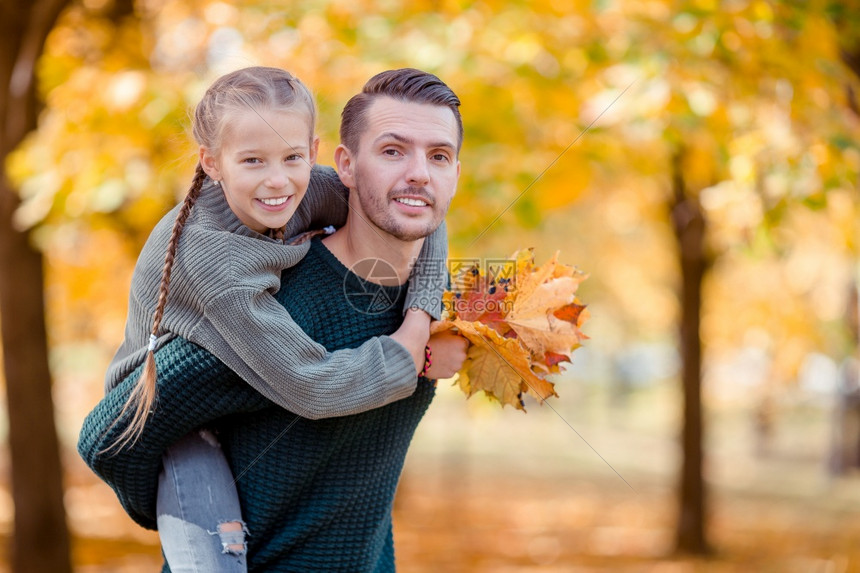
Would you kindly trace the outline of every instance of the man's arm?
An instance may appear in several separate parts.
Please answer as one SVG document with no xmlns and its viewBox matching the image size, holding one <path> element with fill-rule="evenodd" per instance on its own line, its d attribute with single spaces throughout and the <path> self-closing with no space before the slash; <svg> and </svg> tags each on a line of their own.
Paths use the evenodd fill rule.
<svg viewBox="0 0 860 573">
<path fill-rule="evenodd" d="M 125 403 L 141 372 L 140 367 L 104 397 L 86 418 L 79 437 L 78 452 L 93 471 L 113 488 L 124 509 L 135 522 L 149 529 L 156 529 L 156 493 L 163 452 L 175 441 L 189 432 L 225 415 L 257 411 L 270 405 L 269 401 L 246 384 L 209 352 L 183 338 L 176 338 L 157 351 L 155 355 L 159 373 L 157 402 L 138 441 L 118 449 L 110 449 L 127 426 L 130 412 L 115 424 Z"/>
</svg>

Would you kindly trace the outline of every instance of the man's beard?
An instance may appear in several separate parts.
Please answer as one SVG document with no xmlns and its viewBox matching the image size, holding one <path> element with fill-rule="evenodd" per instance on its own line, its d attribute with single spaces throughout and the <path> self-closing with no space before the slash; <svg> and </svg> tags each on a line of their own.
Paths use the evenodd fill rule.
<svg viewBox="0 0 860 573">
<path fill-rule="evenodd" d="M 361 207 L 366 217 L 378 228 L 401 241 L 408 242 L 413 242 L 426 237 L 433 233 L 441 223 L 443 216 L 437 216 L 438 205 L 426 190 L 421 187 L 410 187 L 390 191 L 385 198 L 380 198 L 378 194 L 369 189 L 363 184 L 362 177 L 357 173 L 355 179 L 356 189 Z M 404 195 L 419 197 L 427 201 L 434 215 L 433 219 L 421 228 L 407 228 L 394 217 L 389 206 L 394 197 Z"/>
</svg>

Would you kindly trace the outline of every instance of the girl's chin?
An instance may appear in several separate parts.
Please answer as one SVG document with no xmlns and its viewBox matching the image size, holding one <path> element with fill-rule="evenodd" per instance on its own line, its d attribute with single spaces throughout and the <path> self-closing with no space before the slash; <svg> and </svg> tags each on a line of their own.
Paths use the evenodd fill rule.
<svg viewBox="0 0 860 573">
<path fill-rule="evenodd" d="M 279 213 L 279 217 L 271 217 L 266 219 L 265 222 L 268 226 L 268 228 L 279 229 L 284 227 L 288 223 L 295 213 L 295 209 L 291 209 L 286 213 Z"/>
</svg>

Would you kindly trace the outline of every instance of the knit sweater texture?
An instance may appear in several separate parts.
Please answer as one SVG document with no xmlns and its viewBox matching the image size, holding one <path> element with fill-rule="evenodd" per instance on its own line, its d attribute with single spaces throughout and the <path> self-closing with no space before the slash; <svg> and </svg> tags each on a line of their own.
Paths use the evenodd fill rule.
<svg viewBox="0 0 860 573">
<path fill-rule="evenodd" d="M 250 388 L 213 355 L 183 338 L 174 338 L 155 353 L 159 368 L 168 374 L 159 378 L 159 399 L 138 443 L 109 454 L 103 452 L 126 426 L 128 417 L 111 427 L 139 373 L 139 369 L 104 398 L 86 419 L 77 446 L 82 457 L 98 475 L 113 487 L 127 513 L 144 527 L 154 528 L 157 479 L 162 452 L 168 445 L 194 428 L 205 424 L 216 429 L 235 476 L 244 517 L 248 525 L 248 563 L 250 572 L 326 571 L 373 572 L 395 571 L 391 518 L 393 499 L 409 443 L 434 394 L 434 386 L 421 378 L 413 395 L 364 413 L 313 421 L 278 407 Z M 405 288 L 372 286 L 379 295 L 395 303 L 373 315 L 349 302 L 349 295 L 367 293 L 368 283 L 347 270 L 318 239 L 314 238 L 308 257 L 283 274 L 283 287 L 275 297 L 309 335 L 331 350 L 359 346 L 368 338 L 393 332 L 400 323 Z"/>
<path fill-rule="evenodd" d="M 296 264 L 308 251 L 309 243 L 290 246 L 264 236 L 243 225 L 229 207 L 222 189 L 207 179 L 180 237 L 158 343 L 159 347 L 178 335 L 208 350 L 266 398 L 299 415 L 313 419 L 357 413 L 410 396 L 415 389 L 414 362 L 407 349 L 386 335 L 371 339 L 355 349 L 331 352 L 300 329 L 273 296 L 281 288 L 280 271 Z M 141 252 L 132 279 L 125 339 L 109 367 L 105 380 L 106 392 L 115 386 L 144 361 L 157 299 L 166 249 L 179 205 L 158 223 Z M 314 166 L 308 191 L 288 225 L 286 237 L 327 225 L 341 225 L 346 221 L 348 192 L 332 168 Z M 413 274 L 406 306 L 417 306 L 438 318 L 445 273 L 447 244 L 444 223 L 424 244 Z"/>
</svg>

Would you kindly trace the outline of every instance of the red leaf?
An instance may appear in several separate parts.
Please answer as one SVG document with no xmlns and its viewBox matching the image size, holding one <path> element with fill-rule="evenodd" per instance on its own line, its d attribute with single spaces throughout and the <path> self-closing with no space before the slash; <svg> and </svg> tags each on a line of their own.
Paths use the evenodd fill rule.
<svg viewBox="0 0 860 573">
<path fill-rule="evenodd" d="M 585 307 L 585 305 L 581 305 L 574 302 L 561 307 L 557 309 L 553 312 L 553 315 L 561 320 L 566 321 L 578 326 L 578 321 L 581 314 Z"/>
<path fill-rule="evenodd" d="M 545 361 L 547 365 L 551 367 L 556 365 L 562 362 L 569 362 L 571 357 L 562 354 L 549 351 L 545 353 Z"/>
</svg>

